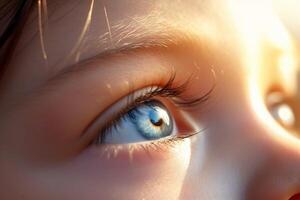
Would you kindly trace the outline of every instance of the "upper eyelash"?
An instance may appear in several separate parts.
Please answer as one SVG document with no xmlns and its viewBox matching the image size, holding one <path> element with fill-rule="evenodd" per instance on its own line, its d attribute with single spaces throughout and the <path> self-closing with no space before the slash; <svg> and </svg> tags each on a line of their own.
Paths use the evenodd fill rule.
<svg viewBox="0 0 300 200">
<path fill-rule="evenodd" d="M 132 108 L 154 97 L 168 97 L 172 98 L 173 102 L 177 105 L 181 107 L 188 107 L 192 106 L 192 107 L 202 103 L 208 100 L 210 97 L 215 88 L 215 84 L 212 86 L 210 90 L 203 95 L 199 97 L 195 98 L 182 98 L 181 96 L 186 90 L 190 82 L 191 78 L 191 77 L 178 86 L 174 87 L 174 82 L 176 78 L 176 73 L 172 73 L 166 84 L 161 87 L 153 86 L 150 87 L 150 91 L 149 91 L 145 94 L 144 94 L 137 98 L 134 98 L 135 94 L 135 92 L 128 96 L 127 106 L 128 105 L 130 105 L 132 101 L 134 104 L 130 107 Z"/>
<path fill-rule="evenodd" d="M 99 138 L 101 142 L 105 136 L 104 132 L 105 133 L 112 129 L 117 129 L 120 121 L 126 116 L 128 115 L 128 112 L 137 106 L 145 102 L 150 100 L 155 97 L 167 97 L 171 98 L 176 105 L 180 107 L 193 107 L 198 105 L 208 100 L 215 87 L 215 85 L 205 94 L 197 98 L 189 98 L 191 99 L 185 98 L 186 99 L 180 98 L 181 96 L 186 90 L 190 82 L 191 77 L 178 86 L 174 87 L 174 82 L 176 78 L 176 73 L 172 73 L 170 77 L 166 83 L 161 87 L 155 86 L 157 85 L 150 86 L 149 91 L 135 98 L 136 92 L 129 94 L 127 100 L 127 105 L 120 111 L 115 115 L 114 119 L 109 122 L 101 129 Z"/>
</svg>

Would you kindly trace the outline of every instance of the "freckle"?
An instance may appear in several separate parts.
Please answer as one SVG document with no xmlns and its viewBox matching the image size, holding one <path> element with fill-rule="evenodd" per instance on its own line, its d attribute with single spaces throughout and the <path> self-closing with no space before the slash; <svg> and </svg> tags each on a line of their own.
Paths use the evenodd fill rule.
<svg viewBox="0 0 300 200">
<path fill-rule="evenodd" d="M 106 84 L 106 87 L 109 89 L 111 89 L 111 85 L 110 84 Z"/>
<path fill-rule="evenodd" d="M 128 80 L 124 81 L 124 84 L 127 86 L 129 86 L 129 82 L 127 81 Z"/>
</svg>

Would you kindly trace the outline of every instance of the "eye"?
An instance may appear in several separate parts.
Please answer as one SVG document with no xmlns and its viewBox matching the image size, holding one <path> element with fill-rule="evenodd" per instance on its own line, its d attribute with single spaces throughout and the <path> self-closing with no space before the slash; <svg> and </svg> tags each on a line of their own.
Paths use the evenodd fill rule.
<svg viewBox="0 0 300 200">
<path fill-rule="evenodd" d="M 268 95 L 267 100 L 268 107 L 270 111 L 270 112 L 278 123 L 282 125 L 283 127 L 288 129 L 293 130 L 299 131 L 299 103 L 295 98 L 291 98 L 285 97 L 283 93 L 279 92 L 273 92 Z"/>
<path fill-rule="evenodd" d="M 293 127 L 295 124 L 295 115 L 293 110 L 290 105 L 289 105 L 285 103 L 281 103 L 276 105 L 275 105 L 271 108 L 272 112 L 273 115 L 276 120 L 281 124 L 286 127 Z"/>
<path fill-rule="evenodd" d="M 160 101 L 156 100 L 151 100 L 140 104 L 136 106 L 123 115 L 117 122 L 114 126 L 101 133 L 101 144 L 115 144 L 130 143 L 161 139 L 172 135 L 176 135 L 176 125 L 170 113 L 166 107 Z"/>
<path fill-rule="evenodd" d="M 98 119 L 99 123 L 95 122 L 90 128 L 89 131 L 97 135 L 93 142 L 95 144 L 126 144 L 166 139 L 163 141 L 178 141 L 178 139 L 184 139 L 200 132 L 193 122 L 191 117 L 188 116 L 190 112 L 181 112 L 193 109 L 192 110 L 209 100 L 214 88 L 214 84 L 209 91 L 199 96 L 191 96 L 185 94 L 189 89 L 189 79 L 183 82 L 174 84 L 176 74 L 172 74 L 167 82 L 161 86 L 150 86 L 134 92 L 123 98 L 107 109 Z"/>
</svg>

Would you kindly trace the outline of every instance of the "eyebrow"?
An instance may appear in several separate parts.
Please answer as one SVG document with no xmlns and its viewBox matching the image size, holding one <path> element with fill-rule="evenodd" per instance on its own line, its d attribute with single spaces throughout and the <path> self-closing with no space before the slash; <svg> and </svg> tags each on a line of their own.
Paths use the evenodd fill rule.
<svg viewBox="0 0 300 200">
<path fill-rule="evenodd" d="M 156 24 L 152 29 L 136 29 L 129 27 L 123 27 L 112 33 L 109 37 L 113 38 L 108 40 L 107 33 L 103 34 L 100 38 L 90 39 L 91 40 L 85 48 L 85 50 L 92 49 L 102 49 L 100 54 L 104 54 L 122 52 L 130 50 L 152 48 L 158 47 L 161 48 L 167 48 L 171 46 L 178 46 L 183 43 L 188 43 L 195 42 L 195 40 L 199 40 L 199 36 L 197 37 L 187 32 L 169 27 L 166 27 L 163 29 Z"/>
<path fill-rule="evenodd" d="M 117 44 L 109 46 L 108 47 L 98 51 L 97 57 L 104 57 L 108 55 L 116 54 L 121 53 L 132 52 L 138 50 L 145 49 L 166 49 L 166 50 L 172 47 L 180 47 L 188 45 L 186 44 L 190 44 L 194 43 L 195 46 L 200 44 L 199 40 L 195 37 L 192 38 L 189 34 L 175 30 L 171 30 L 173 31 L 166 31 L 162 32 L 159 34 L 150 34 L 146 36 L 137 37 L 133 38 L 123 38 L 119 40 Z M 91 48 L 95 47 L 93 44 L 89 47 Z M 148 32 L 143 32 L 146 33 L 150 33 Z"/>
<path fill-rule="evenodd" d="M 163 13 L 157 11 L 153 11 L 149 14 L 142 16 L 128 17 L 111 25 L 108 14 L 104 6 L 104 14 L 106 22 L 106 26 L 107 32 L 99 36 L 87 36 L 85 40 L 85 45 L 82 50 L 87 51 L 93 49 L 100 53 L 105 55 L 114 53 L 137 49 L 156 48 L 154 47 L 167 48 L 171 46 L 179 46 L 180 44 L 187 43 L 202 44 L 204 36 L 206 41 L 209 34 L 213 34 L 211 30 L 207 31 L 209 25 L 199 18 L 196 22 L 189 20 L 185 21 L 173 18 L 171 20 L 163 15 Z M 205 23 L 201 28 L 199 29 L 201 23 Z"/>
<path fill-rule="evenodd" d="M 146 16 L 140 17 L 129 18 L 109 27 L 109 30 L 100 36 L 87 36 L 85 40 L 85 45 L 80 51 L 86 52 L 91 51 L 96 53 L 88 58 L 79 61 L 75 64 L 64 68 L 59 74 L 63 74 L 79 70 L 80 72 L 83 67 L 81 65 L 92 60 L 99 59 L 115 55 L 128 54 L 142 50 L 163 50 L 167 51 L 172 49 L 187 48 L 187 51 L 193 51 L 193 49 L 202 49 L 204 46 L 207 51 L 211 40 L 204 30 L 199 31 L 190 26 L 179 26 L 179 23 L 173 24 L 168 21 L 153 14 L 151 14 Z"/>
<path fill-rule="evenodd" d="M 178 30 L 178 28 L 175 29 L 173 25 L 169 21 L 159 18 L 159 14 L 155 14 L 153 13 L 145 16 L 139 17 L 128 17 L 128 19 L 120 21 L 114 25 L 111 26 L 107 16 L 106 10 L 105 8 L 105 13 L 107 28 L 107 32 L 97 38 L 90 38 L 94 41 L 96 41 L 95 45 L 99 44 L 103 45 L 105 50 L 116 48 L 119 48 L 123 46 L 136 46 L 134 47 L 142 46 L 146 46 L 155 44 L 160 46 L 164 46 L 166 41 L 169 43 L 173 41 L 174 35 L 172 30 Z M 185 32 L 184 36 L 188 35 Z"/>
</svg>

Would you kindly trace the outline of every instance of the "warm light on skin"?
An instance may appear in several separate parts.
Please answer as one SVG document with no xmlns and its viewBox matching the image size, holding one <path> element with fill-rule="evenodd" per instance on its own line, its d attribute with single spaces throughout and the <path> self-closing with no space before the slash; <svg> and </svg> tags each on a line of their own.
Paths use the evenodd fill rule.
<svg viewBox="0 0 300 200">
<path fill-rule="evenodd" d="M 182 172 L 182 173 L 179 179 L 180 181 L 177 182 L 176 190 L 174 191 L 178 191 L 178 193 L 177 198 L 179 199 L 181 191 L 181 189 L 183 186 L 186 175 L 187 170 L 190 165 L 191 155 L 191 141 L 188 137 L 186 140 L 181 143 L 180 143 L 178 147 L 174 149 L 175 152 L 177 156 L 175 157 L 178 159 L 178 163 L 182 164 L 181 165 L 180 168 L 182 169 L 178 172 Z"/>
<path fill-rule="evenodd" d="M 297 71 L 298 67 L 297 63 L 296 56 L 293 55 L 293 51 L 291 50 L 287 53 L 285 54 L 280 57 L 279 60 L 278 66 L 280 74 L 282 75 L 282 81 L 281 81 L 286 88 L 288 88 L 287 91 L 290 94 L 295 95 L 299 86 L 298 85 L 298 80 Z"/>
<path fill-rule="evenodd" d="M 265 132 L 272 133 L 271 137 L 273 137 L 280 141 L 284 141 L 287 146 L 292 146 L 300 151 L 300 141 L 285 130 L 276 122 L 266 107 L 263 93 L 262 88 L 266 88 L 264 77 L 269 78 L 270 73 L 277 72 L 280 76 L 276 81 L 280 81 L 283 87 L 288 94 L 295 94 L 297 87 L 297 61 L 295 55 L 294 45 L 287 31 L 272 8 L 270 1 L 245 2 L 239 3 L 234 0 L 230 6 L 234 20 L 240 31 L 240 35 L 245 48 L 244 49 L 244 61 L 248 69 L 248 77 L 247 82 L 249 90 L 249 98 L 256 116 L 264 123 L 265 128 L 271 130 Z M 281 54 L 278 60 L 278 66 L 265 66 L 261 54 L 267 47 L 264 45 L 267 43 L 276 48 Z M 264 71 L 266 68 L 274 70 L 272 72 L 268 70 Z"/>
<path fill-rule="evenodd" d="M 133 168 L 140 168 L 142 171 L 146 166 L 154 164 L 164 168 L 163 170 L 159 170 L 157 167 L 158 174 L 168 174 L 172 176 L 176 176 L 176 179 L 168 180 L 168 177 L 164 181 L 153 178 L 153 177 L 146 179 L 144 183 L 136 188 L 137 191 L 144 191 L 146 187 L 154 188 L 155 185 L 160 184 L 164 184 L 168 183 L 169 188 L 161 189 L 164 190 L 172 190 L 172 195 L 168 194 L 162 193 L 162 195 L 168 195 L 163 198 L 168 198 L 171 196 L 172 199 L 180 199 L 180 192 L 183 185 L 187 170 L 190 165 L 191 155 L 191 147 L 192 143 L 191 138 L 187 138 L 182 141 L 174 143 L 174 147 L 168 147 L 164 145 L 162 139 L 162 144 L 158 144 L 156 151 L 153 146 L 150 142 L 144 142 L 143 147 L 141 144 L 117 145 L 109 145 L 100 151 L 100 150 L 96 148 L 88 150 L 87 152 L 95 152 L 91 154 L 98 154 L 98 161 L 102 163 L 103 170 L 108 170 L 115 168 L 116 162 L 127 163 L 129 157 L 129 166 Z M 158 163 L 168 160 L 172 165 L 164 165 L 162 166 Z M 148 199 L 150 194 L 145 194 L 140 197 Z M 173 170 L 173 164 L 177 165 L 176 166 L 176 171 Z M 143 153 L 147 148 L 148 154 Z M 82 162 L 80 159 L 77 161 Z"/>
<path fill-rule="evenodd" d="M 49 66 L 54 73 L 48 73 L 42 51 L 43 47 L 38 36 L 34 37 L 38 31 L 35 10 L 25 26 L 16 48 L 18 53 L 13 55 L 8 67 L 7 83 L 3 85 L 5 98 L 0 106 L 10 111 L 9 115 L 1 114 L 0 145 L 5 151 L 0 159 L 1 176 L 0 185 L 4 194 L 4 199 L 0 188 L 0 199 L 50 200 L 55 199 L 87 200 L 100 199 L 139 199 L 194 200 L 287 199 L 299 191 L 300 140 L 278 122 L 276 115 L 271 115 L 268 102 L 275 106 L 286 99 L 286 95 L 294 94 L 294 78 L 296 63 L 294 42 L 272 8 L 270 1 L 265 0 L 167 1 L 82 1 L 74 6 L 74 1 L 68 0 L 48 4 L 51 15 L 44 39 Z M 121 129 L 118 137 L 122 142 L 110 145 L 97 143 L 106 124 L 117 118 L 115 114 L 125 109 L 128 97 L 137 96 L 149 87 L 159 87 L 169 80 L 170 72 L 176 72 L 175 87 L 191 77 L 189 87 L 182 98 L 203 96 L 212 88 L 209 99 L 197 106 L 179 107 L 172 98 L 158 97 L 170 110 L 177 123 L 178 133 L 199 133 L 181 141 L 164 138 L 158 141 L 126 142 L 128 138 Z M 292 119 L 291 109 L 278 109 L 278 116 L 290 123 Z M 298 123 L 297 106 L 291 105 Z M 298 104 L 294 95 L 287 99 Z M 276 95 L 267 100 L 272 91 Z M 66 73 L 59 74 L 61 69 Z M 64 64 L 64 58 L 69 58 Z"/>
<path fill-rule="evenodd" d="M 294 44 L 288 32 L 277 15 L 277 14 L 273 8 L 271 1 L 265 0 L 267 1 L 252 1 L 248 2 L 242 1 L 241 2 L 231 1 L 230 7 L 233 19 L 234 20 L 239 31 L 242 43 L 244 47 L 244 61 L 248 67 L 249 73 L 254 74 L 258 74 L 262 77 L 267 76 L 268 78 L 269 74 L 261 74 L 266 68 L 277 71 L 280 76 L 277 81 L 281 83 L 288 93 L 293 94 L 297 91 L 297 73 L 295 73 L 298 67 L 298 62 L 296 58 L 296 52 Z M 262 55 L 266 48 L 266 44 L 271 46 L 279 52 L 277 66 L 266 66 L 262 59 L 269 59 Z M 271 73 L 269 70 L 265 70 L 267 73 Z M 265 81 L 264 79 L 259 81 Z M 257 81 L 251 80 L 255 82 Z"/>
</svg>

